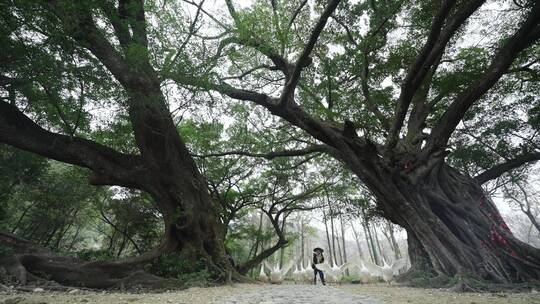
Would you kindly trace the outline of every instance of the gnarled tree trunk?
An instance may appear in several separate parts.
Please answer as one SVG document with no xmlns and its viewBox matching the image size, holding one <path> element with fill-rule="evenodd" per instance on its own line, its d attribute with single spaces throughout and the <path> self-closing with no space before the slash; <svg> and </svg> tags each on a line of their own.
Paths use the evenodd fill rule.
<svg viewBox="0 0 540 304">
<path fill-rule="evenodd" d="M 474 179 L 463 174 L 441 161 L 430 172 L 413 184 L 406 176 L 406 172 L 390 174 L 384 170 L 378 170 L 371 176 L 377 176 L 378 180 L 372 179 L 369 186 L 376 196 L 378 206 L 387 218 L 406 229 L 409 240 L 409 252 L 413 268 L 417 267 L 424 261 L 433 274 L 449 276 L 472 276 L 480 279 L 504 283 L 536 280 L 540 278 L 540 251 L 518 240 L 512 234 L 493 202 Z"/>
<path fill-rule="evenodd" d="M 216 210 L 218 209 L 209 194 L 206 183 L 178 132 L 168 110 L 158 81 L 148 81 L 129 87 L 130 101 L 129 111 L 136 139 L 144 165 L 147 170 L 147 176 L 143 177 L 142 189 L 151 194 L 163 215 L 167 241 L 167 250 L 176 251 L 182 251 L 184 257 L 191 257 L 194 266 L 198 261 L 204 261 L 210 271 L 218 274 L 223 278 L 238 277 L 227 256 L 224 246 L 225 231 Z"/>
</svg>

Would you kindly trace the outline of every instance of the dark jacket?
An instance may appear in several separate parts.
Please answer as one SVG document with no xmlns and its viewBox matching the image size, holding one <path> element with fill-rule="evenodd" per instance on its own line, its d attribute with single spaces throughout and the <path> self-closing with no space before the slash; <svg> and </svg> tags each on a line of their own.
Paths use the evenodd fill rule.
<svg viewBox="0 0 540 304">
<path fill-rule="evenodd" d="M 324 257 L 321 253 L 320 258 L 320 259 L 321 260 L 317 261 L 317 256 L 314 252 L 313 256 L 312 263 L 311 267 L 314 269 L 316 268 L 316 264 L 319 264 L 324 262 Z"/>
</svg>

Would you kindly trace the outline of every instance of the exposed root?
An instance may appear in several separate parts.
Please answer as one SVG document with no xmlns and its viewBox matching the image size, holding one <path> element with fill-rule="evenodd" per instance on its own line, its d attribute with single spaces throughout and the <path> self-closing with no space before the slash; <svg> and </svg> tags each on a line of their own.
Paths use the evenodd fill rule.
<svg viewBox="0 0 540 304">
<path fill-rule="evenodd" d="M 115 261 L 96 261 L 86 262 L 73 257 L 60 256 L 50 250 L 39 246 L 10 234 L 0 232 L 0 242 L 12 249 L 12 253 L 0 258 L 0 270 L 4 269 L 4 276 L 10 277 L 10 281 L 16 281 L 18 286 L 25 286 L 36 285 L 45 288 L 79 288 L 128 290 L 140 289 L 149 290 L 172 289 L 181 289 L 187 287 L 185 282 L 175 279 L 169 279 L 153 275 L 144 271 L 143 266 L 160 256 L 161 252 L 157 249 L 144 255 Z M 206 261 L 206 268 L 218 275 L 214 284 L 233 283 L 255 283 L 252 279 L 242 275 L 233 269 L 226 269 L 215 264 L 209 257 Z"/>
<path fill-rule="evenodd" d="M 12 254 L 0 258 L 0 267 L 4 268 L 7 276 L 10 276 L 23 286 L 30 283 L 50 285 L 53 280 L 58 285 L 94 288 L 117 288 L 121 285 L 127 288 L 134 286 L 151 287 L 156 286 L 168 280 L 143 272 L 142 267 L 158 254 L 154 251 L 142 256 L 115 261 L 98 261 L 86 262 L 72 257 L 60 256 L 49 250 L 7 233 L 0 233 L 0 241 L 12 249 Z"/>
<path fill-rule="evenodd" d="M 459 281 L 453 286 L 447 289 L 450 291 L 461 293 L 466 292 L 481 292 L 481 290 L 477 289 L 472 287 L 472 285 L 464 281 Z"/>
<path fill-rule="evenodd" d="M 540 282 L 514 283 L 496 283 L 484 280 L 465 273 L 458 274 L 453 277 L 449 277 L 445 275 L 435 275 L 431 272 L 425 269 L 411 269 L 409 271 L 397 277 L 397 281 L 401 284 L 405 286 L 421 288 L 443 288 L 449 291 L 461 293 L 473 292 L 478 293 L 488 292 L 492 293 L 503 292 L 527 292 L 533 289 L 540 290 Z"/>
</svg>

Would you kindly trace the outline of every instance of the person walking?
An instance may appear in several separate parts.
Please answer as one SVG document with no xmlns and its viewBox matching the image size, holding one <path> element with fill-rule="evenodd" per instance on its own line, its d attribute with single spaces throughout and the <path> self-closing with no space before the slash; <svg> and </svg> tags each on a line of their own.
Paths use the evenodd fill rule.
<svg viewBox="0 0 540 304">
<path fill-rule="evenodd" d="M 312 265 L 311 265 L 314 271 L 314 285 L 316 285 L 317 277 L 317 272 L 319 275 L 320 279 L 322 283 L 322 285 L 325 285 L 324 275 L 323 271 L 317 268 L 317 264 L 320 264 L 324 262 L 324 258 L 323 254 L 324 250 L 318 247 L 313 250 L 313 258 Z"/>
</svg>

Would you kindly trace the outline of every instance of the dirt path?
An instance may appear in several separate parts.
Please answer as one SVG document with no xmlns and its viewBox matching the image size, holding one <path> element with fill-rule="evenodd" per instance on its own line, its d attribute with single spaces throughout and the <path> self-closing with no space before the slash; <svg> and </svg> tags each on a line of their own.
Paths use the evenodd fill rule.
<svg viewBox="0 0 540 304">
<path fill-rule="evenodd" d="M 339 304 L 343 303 L 360 304 L 405 304 L 409 303 L 428 304 L 540 304 L 540 293 L 499 294 L 478 294 L 474 293 L 460 294 L 441 290 L 409 288 L 384 285 L 385 284 L 328 286 L 324 287 L 320 286 L 287 284 L 279 285 L 236 284 L 232 286 L 224 286 L 208 288 L 192 288 L 181 291 L 158 293 L 109 293 L 74 291 L 70 293 L 64 292 L 0 293 L 0 304 L 94 304 L 234 304 L 282 304 L 286 303 L 297 304 L 311 303 Z"/>
<path fill-rule="evenodd" d="M 248 292 L 237 295 L 231 296 L 212 302 L 212 304 L 307 304 L 324 303 L 347 304 L 351 303 L 358 304 L 377 304 L 381 303 L 365 295 L 357 293 L 353 293 L 347 290 L 330 286 L 298 285 L 262 285 Z"/>
</svg>

